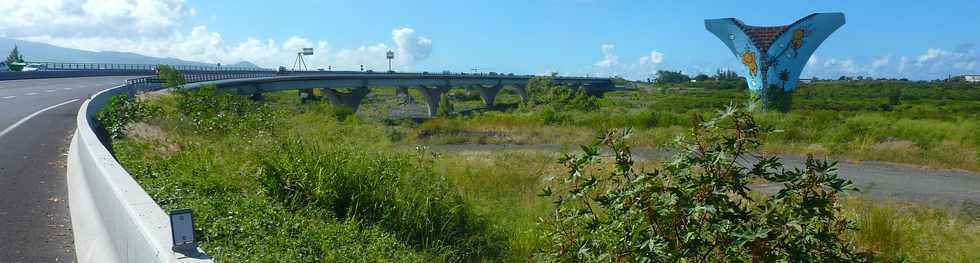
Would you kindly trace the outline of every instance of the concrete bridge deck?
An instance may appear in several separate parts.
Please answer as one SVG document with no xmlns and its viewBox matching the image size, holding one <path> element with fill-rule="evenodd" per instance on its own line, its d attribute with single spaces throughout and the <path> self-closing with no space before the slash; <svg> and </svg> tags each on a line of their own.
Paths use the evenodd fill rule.
<svg viewBox="0 0 980 263">
<path fill-rule="evenodd" d="M 425 99 L 430 117 L 438 113 L 441 96 L 453 88 L 478 88 L 486 106 L 493 106 L 497 94 L 504 88 L 513 88 L 525 101 L 528 97 L 527 84 L 534 76 L 488 75 L 458 75 L 436 74 L 398 73 L 346 73 L 344 74 L 306 74 L 244 79 L 219 80 L 208 83 L 223 89 L 231 89 L 242 95 L 253 95 L 268 92 L 287 90 L 310 90 L 319 88 L 324 90 L 324 94 L 332 103 L 345 106 L 356 110 L 362 100 L 370 91 L 371 87 L 394 88 L 399 92 L 405 92 L 410 88 L 418 89 Z M 554 82 L 582 90 L 589 94 L 596 95 L 618 89 L 609 78 L 553 77 Z"/>
</svg>

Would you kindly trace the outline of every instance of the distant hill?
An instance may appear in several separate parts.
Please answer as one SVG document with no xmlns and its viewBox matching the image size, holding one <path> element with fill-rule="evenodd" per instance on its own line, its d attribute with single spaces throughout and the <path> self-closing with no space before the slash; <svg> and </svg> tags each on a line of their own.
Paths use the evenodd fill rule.
<svg viewBox="0 0 980 263">
<path fill-rule="evenodd" d="M 240 62 L 228 65 L 222 65 L 225 66 L 233 67 L 248 68 L 262 68 L 250 62 L 246 61 L 242 61 Z"/>
<path fill-rule="evenodd" d="M 4 38 L 0 38 L 0 60 L 6 57 L 10 50 L 16 45 L 21 53 L 27 61 L 41 62 L 61 62 L 84 63 L 109 63 L 132 64 L 162 64 L 181 65 L 212 66 L 215 64 L 183 60 L 172 58 L 163 58 L 147 56 L 133 53 L 105 51 L 99 52 L 88 51 L 61 47 L 43 43 Z M 245 61 L 226 66 L 259 68 L 255 64 Z"/>
</svg>

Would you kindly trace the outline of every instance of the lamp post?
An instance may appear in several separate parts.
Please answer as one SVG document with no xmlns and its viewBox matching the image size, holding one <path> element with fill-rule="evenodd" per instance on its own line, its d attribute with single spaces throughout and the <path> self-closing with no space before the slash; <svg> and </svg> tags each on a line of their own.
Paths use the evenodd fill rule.
<svg viewBox="0 0 980 263">
<path fill-rule="evenodd" d="M 389 49 L 386 53 L 386 57 L 388 60 L 389 64 L 389 68 L 388 72 L 392 72 L 392 60 L 394 57 L 394 52 L 390 50 Z"/>
</svg>

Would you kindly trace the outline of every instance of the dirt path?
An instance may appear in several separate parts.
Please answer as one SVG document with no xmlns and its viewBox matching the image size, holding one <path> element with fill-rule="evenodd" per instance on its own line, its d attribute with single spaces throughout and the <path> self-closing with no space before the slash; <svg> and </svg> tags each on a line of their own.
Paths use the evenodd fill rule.
<svg viewBox="0 0 980 263">
<path fill-rule="evenodd" d="M 966 204 L 980 204 L 980 174 L 962 171 L 922 169 L 894 163 L 867 161 L 858 162 L 848 161 L 840 161 L 838 168 L 841 176 L 853 182 L 861 190 L 861 194 L 873 198 L 926 203 L 935 206 L 942 206 Z M 523 150 L 551 152 L 564 152 L 577 150 L 577 148 L 571 148 L 559 145 L 492 145 L 457 144 L 453 145 L 432 145 L 431 149 L 441 152 Z M 651 160 L 664 159 L 669 155 L 669 151 L 650 149 L 634 149 L 634 158 L 642 160 Z M 801 167 L 806 157 L 787 155 L 779 156 L 788 167 Z M 759 189 L 770 191 L 778 189 L 780 185 L 758 185 Z"/>
</svg>

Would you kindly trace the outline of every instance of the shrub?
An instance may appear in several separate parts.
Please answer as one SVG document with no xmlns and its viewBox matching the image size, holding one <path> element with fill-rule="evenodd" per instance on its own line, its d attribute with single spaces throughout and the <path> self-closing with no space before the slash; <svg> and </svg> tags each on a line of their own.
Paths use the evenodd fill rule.
<svg viewBox="0 0 980 263">
<path fill-rule="evenodd" d="M 528 100 L 521 105 L 526 109 L 543 108 L 550 108 L 556 111 L 578 110 L 583 111 L 593 111 L 599 108 L 598 100 L 594 97 L 590 96 L 583 90 L 565 86 L 554 83 L 553 78 L 547 77 L 535 77 L 530 80 L 527 86 L 528 94 Z"/>
<path fill-rule="evenodd" d="M 186 84 L 186 80 L 182 72 L 181 72 L 172 66 L 166 65 L 158 65 L 157 69 L 159 76 L 164 82 L 164 88 L 180 89 Z"/>
<path fill-rule="evenodd" d="M 275 112 L 267 106 L 244 97 L 217 90 L 215 86 L 209 85 L 195 90 L 181 92 L 177 100 L 177 107 L 184 119 L 192 124 L 195 133 L 213 133 L 222 134 L 230 132 L 244 133 L 254 131 L 270 131 L 275 125 Z"/>
<path fill-rule="evenodd" d="M 138 99 L 128 94 L 116 94 L 110 98 L 109 103 L 96 114 L 96 118 L 111 138 L 116 139 L 124 137 L 125 129 L 128 125 L 140 121 L 153 115 L 158 109 L 150 106 Z"/>
<path fill-rule="evenodd" d="M 846 231 L 853 229 L 853 224 L 843 217 L 837 197 L 852 184 L 838 177 L 834 163 L 808 158 L 803 168 L 788 170 L 775 157 L 763 158 L 754 165 L 744 164 L 744 157 L 761 145 L 761 137 L 772 131 L 756 124 L 749 109 L 730 107 L 715 118 L 707 120 L 698 116 L 688 138 L 677 139 L 677 145 L 681 152 L 659 169 L 649 172 L 635 171 L 630 148 L 623 140 L 631 134 L 628 129 L 621 133 L 607 132 L 591 145 L 584 147 L 582 156 L 567 155 L 561 161 L 568 168 L 566 174 L 555 178 L 554 187 L 545 188 L 542 195 L 551 197 L 556 205 L 551 217 L 541 222 L 549 242 L 540 255 L 549 261 L 568 261 L 701 262 L 709 261 L 798 262 L 820 262 L 865 261 L 873 259 L 870 254 L 858 251 L 845 240 Z M 783 189 L 770 197 L 753 196 L 748 189 L 749 182 L 756 180 L 783 185 Z M 600 146 L 610 147 L 616 156 L 612 170 L 604 174 L 605 167 L 598 165 Z"/>
</svg>

